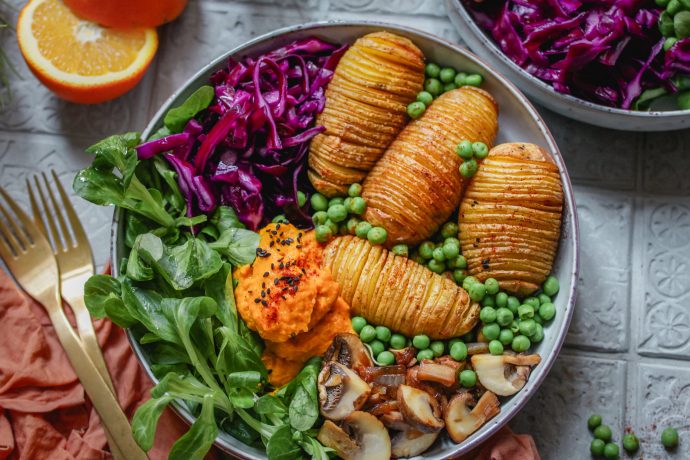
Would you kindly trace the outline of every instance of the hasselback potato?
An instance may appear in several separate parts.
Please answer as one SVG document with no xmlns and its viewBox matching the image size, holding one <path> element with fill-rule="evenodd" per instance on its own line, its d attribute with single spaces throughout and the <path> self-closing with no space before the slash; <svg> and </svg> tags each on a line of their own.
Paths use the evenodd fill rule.
<svg viewBox="0 0 690 460">
<path fill-rule="evenodd" d="M 550 273 L 559 241 L 563 200 L 562 187 L 558 168 L 546 151 L 537 145 L 525 143 L 510 143 L 497 146 L 491 150 L 468 186 L 462 201 L 459 213 L 459 223 L 462 252 L 467 260 L 469 273 L 483 281 L 490 277 L 497 279 L 504 290 L 517 295 L 529 295 L 536 290 Z"/>
<path fill-rule="evenodd" d="M 431 236 L 459 205 L 465 183 L 458 169 L 463 160 L 454 151 L 460 140 L 481 141 L 491 148 L 498 128 L 498 110 L 494 99 L 486 92 L 478 88 L 466 86 L 445 93 L 435 100 L 420 119 L 410 122 L 398 136 L 369 174 L 363 186 L 362 196 L 367 200 L 367 209 L 364 218 L 374 225 L 383 226 L 388 232 L 388 245 L 405 243 L 414 245 Z"/>
<path fill-rule="evenodd" d="M 386 32 L 377 32 L 360 37 L 343 55 L 326 90 L 326 102 L 324 110 L 317 118 L 316 124 L 325 126 L 325 131 L 313 138 L 310 148 L 308 177 L 319 192 L 328 196 L 346 193 L 349 184 L 362 181 L 391 142 L 407 122 L 406 107 L 422 89 L 424 78 L 424 60 L 422 52 L 408 39 Z"/>
<path fill-rule="evenodd" d="M 324 250 L 324 263 L 330 270 L 335 280 L 339 282 L 341 289 L 340 295 L 351 305 L 351 314 L 362 316 L 373 324 L 385 326 L 408 336 L 425 334 L 435 339 L 447 339 L 465 334 L 476 324 L 479 313 L 479 305 L 471 300 L 467 292 L 446 277 L 433 273 L 425 267 L 405 257 L 397 256 L 380 246 L 374 246 L 366 240 L 350 236 L 335 238 Z"/>
</svg>

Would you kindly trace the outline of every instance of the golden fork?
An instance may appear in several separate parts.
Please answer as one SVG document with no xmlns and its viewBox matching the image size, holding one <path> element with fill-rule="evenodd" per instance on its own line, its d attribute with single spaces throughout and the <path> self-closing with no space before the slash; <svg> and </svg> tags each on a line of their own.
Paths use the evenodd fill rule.
<svg viewBox="0 0 690 460">
<path fill-rule="evenodd" d="M 27 178 L 26 183 L 32 209 L 34 223 L 50 243 L 52 239 L 52 248 L 58 267 L 62 297 L 70 306 L 76 318 L 78 333 L 84 348 L 112 393 L 117 399 L 117 395 L 100 348 L 90 315 L 84 303 L 84 286 L 89 277 L 95 272 L 91 247 L 76 213 L 54 170 L 50 170 L 61 202 L 57 201 L 45 173 L 42 173 L 44 187 L 42 187 L 37 176 L 33 177 L 40 201 L 45 212 L 43 217 L 31 183 Z M 107 440 L 115 460 L 124 460 L 128 458 L 120 452 L 110 435 L 106 430 Z"/>
<path fill-rule="evenodd" d="M 27 216 L 0 186 L 0 195 L 12 211 L 13 215 L 0 203 L 0 255 L 18 283 L 26 292 L 46 309 L 58 337 L 76 373 L 99 415 L 104 426 L 116 443 L 120 452 L 127 452 L 127 459 L 147 459 L 146 454 L 142 451 L 134 440 L 128 420 L 115 398 L 86 352 L 64 313 L 61 302 L 59 273 L 57 263 L 52 254 L 52 249 L 49 243 Z"/>
</svg>

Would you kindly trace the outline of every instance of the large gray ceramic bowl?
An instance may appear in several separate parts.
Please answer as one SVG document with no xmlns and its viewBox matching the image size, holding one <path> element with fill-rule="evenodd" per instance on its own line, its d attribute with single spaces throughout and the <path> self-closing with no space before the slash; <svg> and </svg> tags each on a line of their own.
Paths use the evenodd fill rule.
<svg viewBox="0 0 690 460">
<path fill-rule="evenodd" d="M 197 88 L 206 83 L 213 72 L 226 65 L 229 55 L 236 58 L 260 54 L 297 39 L 314 36 L 337 43 L 351 43 L 358 37 L 371 32 L 385 30 L 408 37 L 418 45 L 429 60 L 470 72 L 479 72 L 486 78 L 483 87 L 493 95 L 500 107 L 498 142 L 513 141 L 533 142 L 542 146 L 552 155 L 560 170 L 565 198 L 560 246 L 552 271 L 561 281 L 561 289 L 556 299 L 557 315 L 545 331 L 545 338 L 534 350 L 544 358 L 535 369 L 525 387 L 518 393 L 502 402 L 501 413 L 461 444 L 454 444 L 445 434 L 423 457 L 429 459 L 454 458 L 478 446 L 508 422 L 526 403 L 546 377 L 558 354 L 568 328 L 574 307 L 578 265 L 578 225 L 571 184 L 563 160 L 549 131 L 535 109 L 513 84 L 479 59 L 462 48 L 430 34 L 398 25 L 370 22 L 323 22 L 290 27 L 267 34 L 229 51 L 202 68 L 165 102 L 144 131 L 144 138 L 161 126 L 164 115 L 168 109 L 179 104 Z M 223 432 L 216 440 L 216 445 L 234 456 L 245 459 L 266 459 L 264 450 L 247 446 Z M 119 211 L 114 218 L 112 258 L 114 273 L 118 273 L 116 264 L 125 256 L 123 219 Z M 152 379 L 156 380 L 150 369 L 150 363 L 145 350 L 130 333 L 130 341 L 136 354 Z M 174 406 L 180 416 L 191 423 L 195 418 L 183 404 L 179 403 Z"/>
<path fill-rule="evenodd" d="M 562 115 L 582 122 L 613 129 L 633 131 L 663 131 L 683 129 L 690 127 L 690 110 L 678 110 L 664 102 L 653 106 L 654 110 L 648 111 L 627 110 L 609 107 L 555 91 L 552 86 L 533 76 L 512 61 L 482 29 L 478 26 L 460 0 L 444 0 L 449 17 L 470 49 L 476 53 L 514 83 L 536 102 Z"/>
</svg>

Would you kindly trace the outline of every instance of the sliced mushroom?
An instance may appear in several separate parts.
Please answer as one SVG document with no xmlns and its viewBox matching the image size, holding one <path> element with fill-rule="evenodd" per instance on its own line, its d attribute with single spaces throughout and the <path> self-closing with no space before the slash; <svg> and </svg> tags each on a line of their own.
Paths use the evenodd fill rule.
<svg viewBox="0 0 690 460">
<path fill-rule="evenodd" d="M 419 389 L 406 385 L 401 385 L 398 387 L 397 398 L 401 410 L 407 423 L 418 430 L 426 433 L 438 431 L 442 429 L 444 425 L 441 415 L 441 410 L 438 401 L 428 393 Z"/>
<path fill-rule="evenodd" d="M 406 368 L 402 365 L 390 365 L 388 366 L 377 366 L 366 368 L 363 373 L 360 374 L 363 378 L 367 382 L 388 387 L 395 388 L 401 384 L 405 383 Z"/>
<path fill-rule="evenodd" d="M 488 353 L 489 351 L 488 342 L 472 342 L 467 344 L 467 352 L 468 356 L 472 356 L 477 354 Z"/>
<path fill-rule="evenodd" d="M 398 411 L 391 411 L 380 416 L 380 419 L 385 426 L 390 429 L 398 431 L 403 431 L 407 430 L 411 428 L 405 421 L 404 417 L 402 413 Z"/>
<path fill-rule="evenodd" d="M 328 420 L 323 424 L 316 438 L 325 446 L 334 449 L 339 456 L 345 460 L 389 460 L 391 453 L 391 441 L 387 429 L 375 416 L 365 412 L 355 411 L 346 418 L 341 427 Z"/>
<path fill-rule="evenodd" d="M 398 350 L 389 350 L 394 354 L 395 358 L 395 362 L 398 364 L 403 365 L 408 367 L 416 363 L 416 349 L 413 347 L 408 347 Z"/>
<path fill-rule="evenodd" d="M 469 405 L 473 402 L 473 398 L 471 394 L 465 391 L 453 397 L 446 407 L 444 417 L 447 431 L 454 442 L 460 443 L 486 423 L 489 420 L 500 413 L 500 404 L 495 394 L 487 390 L 481 397 L 474 408 L 470 409 Z"/>
<path fill-rule="evenodd" d="M 404 458 L 417 456 L 424 452 L 435 442 L 438 437 L 440 432 L 424 433 L 414 429 L 410 428 L 400 432 L 392 438 L 391 442 L 392 448 L 392 456 L 396 458 Z"/>
<path fill-rule="evenodd" d="M 366 368 L 374 365 L 369 353 L 357 335 L 348 333 L 342 333 L 336 335 L 324 356 L 324 361 L 335 361 L 349 368 L 353 369 L 360 374 Z"/>
<path fill-rule="evenodd" d="M 496 394 L 502 396 L 509 396 L 514 394 L 524 387 L 530 373 L 530 367 L 539 363 L 541 359 L 539 355 L 502 355 L 480 354 L 471 357 L 472 365 L 482 386 Z"/>
<path fill-rule="evenodd" d="M 357 375 L 354 371 L 335 361 L 332 361 L 325 364 L 318 377 L 318 385 L 319 399 L 322 415 L 327 418 L 333 420 L 340 420 L 346 417 L 353 412 L 361 408 L 368 399 L 371 389 L 368 384 Z"/>
<path fill-rule="evenodd" d="M 420 365 L 417 374 L 418 380 L 436 382 L 448 387 L 456 385 L 458 372 L 452 367 L 440 364 L 424 361 Z"/>
</svg>

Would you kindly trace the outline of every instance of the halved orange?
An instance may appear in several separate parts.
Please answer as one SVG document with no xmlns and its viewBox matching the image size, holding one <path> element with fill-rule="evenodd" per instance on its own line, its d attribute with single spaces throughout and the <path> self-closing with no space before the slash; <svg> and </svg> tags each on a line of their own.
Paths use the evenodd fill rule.
<svg viewBox="0 0 690 460">
<path fill-rule="evenodd" d="M 31 0 L 20 13 L 16 29 L 20 49 L 29 67 L 39 80 L 59 96 L 69 101 L 81 103 L 98 103 L 118 97 L 131 89 L 140 81 L 153 58 L 158 46 L 158 37 L 155 28 L 122 29 L 104 28 L 95 23 L 80 19 L 60 0 Z"/>
</svg>

